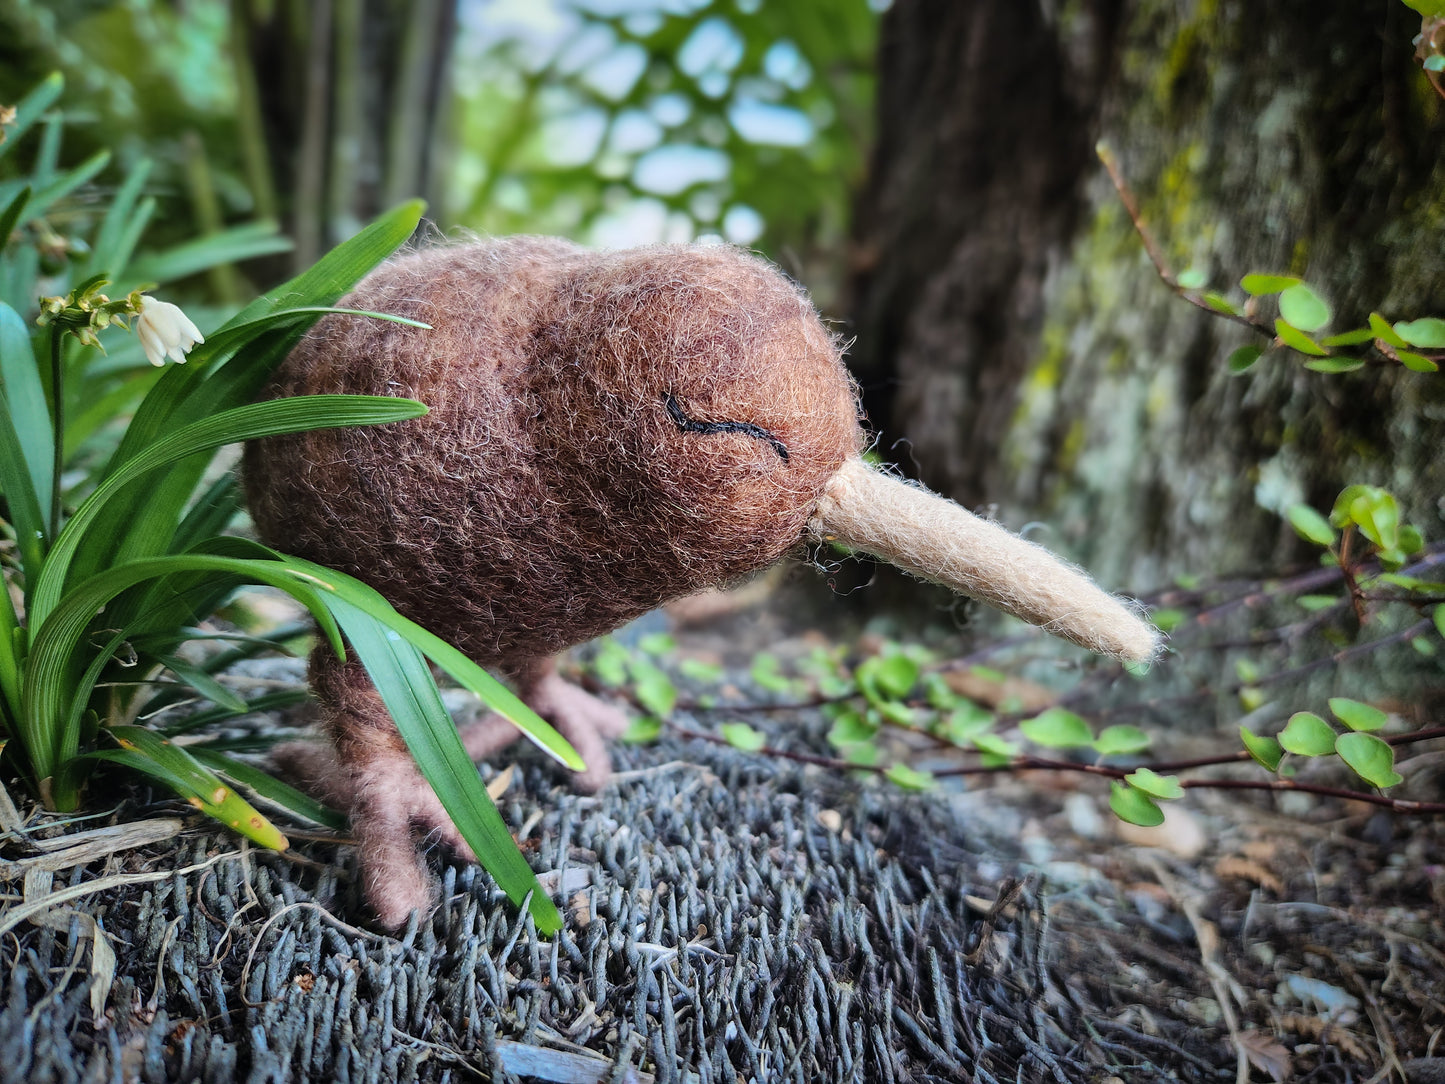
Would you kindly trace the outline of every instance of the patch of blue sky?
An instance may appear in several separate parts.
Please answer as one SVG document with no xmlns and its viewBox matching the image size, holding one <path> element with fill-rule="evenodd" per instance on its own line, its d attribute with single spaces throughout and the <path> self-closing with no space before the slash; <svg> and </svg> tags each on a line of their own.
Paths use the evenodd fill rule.
<svg viewBox="0 0 1445 1084">
<path fill-rule="evenodd" d="M 813 121 L 800 110 L 790 107 L 745 98 L 734 101 L 728 111 L 729 121 L 742 139 L 754 144 L 787 147 L 801 147 L 809 143 L 816 133 Z"/>
<path fill-rule="evenodd" d="M 698 184 L 715 183 L 726 179 L 731 173 L 731 161 L 728 155 L 720 150 L 695 145 L 679 144 L 658 147 L 639 158 L 634 168 L 632 180 L 634 186 L 641 191 L 664 196 L 677 195 Z"/>
</svg>

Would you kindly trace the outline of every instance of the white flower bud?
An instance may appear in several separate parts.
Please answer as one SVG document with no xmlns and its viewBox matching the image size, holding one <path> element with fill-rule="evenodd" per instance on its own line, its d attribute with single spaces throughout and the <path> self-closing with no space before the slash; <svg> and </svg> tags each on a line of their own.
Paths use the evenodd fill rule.
<svg viewBox="0 0 1445 1084">
<path fill-rule="evenodd" d="M 134 324 L 134 328 L 151 365 L 162 366 L 168 358 L 175 363 L 183 363 L 193 346 L 204 341 L 200 331 L 178 306 L 149 297 L 142 297 Z"/>
</svg>

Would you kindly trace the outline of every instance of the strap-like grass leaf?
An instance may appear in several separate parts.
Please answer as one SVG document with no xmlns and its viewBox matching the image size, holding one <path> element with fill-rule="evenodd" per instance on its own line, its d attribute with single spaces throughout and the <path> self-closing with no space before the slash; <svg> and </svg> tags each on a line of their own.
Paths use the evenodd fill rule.
<svg viewBox="0 0 1445 1084">
<path fill-rule="evenodd" d="M 61 72 L 52 72 L 17 103 L 15 120 L 8 126 L 7 139 L 0 146 L 0 157 L 4 156 L 25 133 L 58 98 L 64 89 L 65 81 Z"/>
<path fill-rule="evenodd" d="M 554 904 L 542 891 L 480 779 L 435 686 L 421 652 L 395 631 L 335 594 L 326 600 L 379 693 L 425 778 L 480 861 L 511 900 L 520 906 L 530 895 L 530 910 L 540 930 L 550 934 L 561 927 L 561 918 Z"/>
<path fill-rule="evenodd" d="M 253 222 L 189 241 L 161 253 L 147 255 L 135 261 L 127 272 L 126 279 L 131 282 L 167 283 L 218 266 L 290 250 L 293 246 L 290 239 L 279 233 L 274 222 Z"/>
<path fill-rule="evenodd" d="M 331 395 L 289 398 L 234 408 L 191 424 L 149 445 L 109 475 L 79 508 L 58 537 L 45 564 L 34 593 L 32 627 L 40 627 L 60 600 L 73 556 L 86 537 L 86 529 L 120 487 L 152 470 L 209 448 L 277 434 L 346 425 L 381 424 L 418 417 L 426 413 L 426 407 L 416 401 L 396 398 Z"/>
<path fill-rule="evenodd" d="M 223 685 L 213 676 L 194 664 L 173 656 L 163 656 L 160 660 L 175 676 L 181 682 L 212 703 L 239 713 L 247 709 L 246 701 L 232 690 Z"/>
<path fill-rule="evenodd" d="M 165 783 L 198 809 L 264 847 L 275 850 L 284 850 L 290 845 L 285 836 L 264 816 L 212 771 L 197 760 L 183 747 L 176 745 L 147 728 L 135 726 L 115 726 L 109 732 L 122 747 L 118 750 L 104 750 L 88 755 L 92 758 L 122 763 L 146 773 Z"/>
<path fill-rule="evenodd" d="M 21 226 L 45 213 L 51 206 L 89 181 L 109 163 L 111 156 L 110 151 L 103 150 L 96 153 L 76 167 L 48 182 L 35 188 L 16 222 L 16 226 Z"/>
<path fill-rule="evenodd" d="M 16 431 L 22 453 L 21 463 L 29 477 L 37 506 L 48 510 L 51 501 L 53 465 L 53 428 L 50 410 L 41 379 L 28 328 L 18 312 L 0 302 L 0 388 L 8 405 L 7 414 Z M 6 484 L 5 493 L 11 493 L 10 486 Z"/>
<path fill-rule="evenodd" d="M 345 831 L 349 825 L 347 817 L 317 801 L 294 787 L 258 768 L 200 745 L 191 745 L 187 749 L 200 763 L 265 800 L 281 807 L 294 815 L 337 831 Z"/>
<path fill-rule="evenodd" d="M 23 211 L 31 196 L 31 189 L 29 185 L 23 185 L 9 201 L 4 210 L 0 212 L 0 250 L 2 250 L 15 228 Z"/>
<path fill-rule="evenodd" d="M 481 698 L 491 709 L 508 718 L 540 749 L 571 770 L 584 771 L 585 764 L 568 742 L 501 683 L 456 648 L 401 615 L 376 591 L 350 576 L 295 557 L 286 557 L 283 564 L 300 572 L 321 589 L 328 605 L 336 598 L 363 612 L 415 647 L 463 686 Z"/>
<path fill-rule="evenodd" d="M 242 711 L 234 711 L 228 708 L 217 707 L 196 712 L 174 723 L 159 727 L 160 732 L 168 736 L 174 736 L 247 715 L 280 710 L 306 702 L 310 694 L 303 688 L 294 688 L 264 694 L 246 702 Z"/>
<path fill-rule="evenodd" d="M 122 246 L 128 231 L 128 227 L 152 167 L 151 159 L 140 159 L 130 170 L 124 181 L 111 199 L 105 216 L 94 238 L 90 255 L 84 265 L 84 275 L 104 274 L 115 282 L 123 274 L 130 252 L 122 252 Z"/>
</svg>

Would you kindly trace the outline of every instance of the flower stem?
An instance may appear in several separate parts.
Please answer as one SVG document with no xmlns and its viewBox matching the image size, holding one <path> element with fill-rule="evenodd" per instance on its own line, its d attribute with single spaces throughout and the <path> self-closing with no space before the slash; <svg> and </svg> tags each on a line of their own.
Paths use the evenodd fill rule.
<svg viewBox="0 0 1445 1084">
<path fill-rule="evenodd" d="M 49 528 L 50 541 L 53 543 L 59 532 L 61 512 L 61 480 L 64 456 L 64 420 L 62 342 L 64 331 L 57 322 L 51 329 L 51 385 L 53 409 L 52 413 L 54 434 L 52 470 L 53 474 Z"/>
</svg>

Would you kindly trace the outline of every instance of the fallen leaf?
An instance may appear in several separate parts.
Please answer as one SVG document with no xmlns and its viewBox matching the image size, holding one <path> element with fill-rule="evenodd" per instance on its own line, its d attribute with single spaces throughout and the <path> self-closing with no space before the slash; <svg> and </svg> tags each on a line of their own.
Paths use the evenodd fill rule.
<svg viewBox="0 0 1445 1084">
<path fill-rule="evenodd" d="M 1258 1070 L 1268 1075 L 1273 1081 L 1282 1082 L 1288 1079 L 1292 1074 L 1292 1060 L 1290 1051 L 1274 1038 L 1252 1030 L 1246 1030 L 1239 1034 L 1238 1041 L 1250 1063 Z"/>
</svg>

